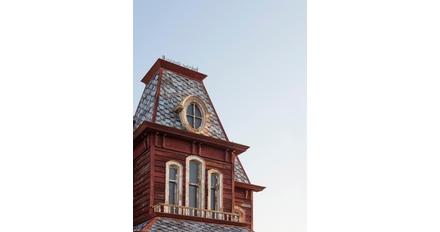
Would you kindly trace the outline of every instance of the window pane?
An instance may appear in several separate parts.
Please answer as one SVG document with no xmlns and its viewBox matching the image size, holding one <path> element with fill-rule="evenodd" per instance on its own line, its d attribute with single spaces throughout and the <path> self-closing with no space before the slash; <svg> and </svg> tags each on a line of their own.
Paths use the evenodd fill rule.
<svg viewBox="0 0 440 232">
<path fill-rule="evenodd" d="M 194 104 L 193 103 L 189 105 L 187 109 L 187 115 L 189 115 L 193 116 L 194 114 Z"/>
<path fill-rule="evenodd" d="M 199 163 L 196 161 L 192 161 L 194 160 L 190 161 L 190 179 L 189 177 L 190 183 L 194 184 L 198 184 L 199 167 Z"/>
<path fill-rule="evenodd" d="M 201 118 L 202 116 L 201 112 L 198 106 L 196 105 L 194 105 L 194 115 L 197 117 Z"/>
<path fill-rule="evenodd" d="M 198 207 L 197 196 L 198 188 L 195 186 L 189 186 L 189 207 L 196 208 Z"/>
<path fill-rule="evenodd" d="M 211 177 L 211 188 L 215 188 L 214 189 L 216 188 L 218 178 L 216 177 L 219 177 L 215 174 L 212 174 Z"/>
<path fill-rule="evenodd" d="M 201 121 L 202 123 L 201 119 L 197 118 L 193 119 L 195 120 L 193 127 L 196 129 L 200 127 L 201 125 Z"/>
<path fill-rule="evenodd" d="M 169 172 L 169 179 L 172 180 L 176 181 L 177 179 L 177 168 L 173 166 L 171 166 Z"/>
<path fill-rule="evenodd" d="M 194 128 L 194 118 L 191 116 L 187 116 L 187 120 L 190 125 L 190 126 Z"/>
<path fill-rule="evenodd" d="M 211 200 L 210 200 L 211 202 L 211 206 L 210 206 L 212 210 L 217 210 L 216 207 L 216 199 L 215 194 L 216 196 L 215 189 L 213 192 L 212 190 L 210 195 Z"/>
<path fill-rule="evenodd" d="M 177 201 L 177 199 L 176 192 L 177 194 L 176 188 L 176 184 L 172 182 L 169 182 L 169 204 L 177 204 L 176 199 Z"/>
</svg>

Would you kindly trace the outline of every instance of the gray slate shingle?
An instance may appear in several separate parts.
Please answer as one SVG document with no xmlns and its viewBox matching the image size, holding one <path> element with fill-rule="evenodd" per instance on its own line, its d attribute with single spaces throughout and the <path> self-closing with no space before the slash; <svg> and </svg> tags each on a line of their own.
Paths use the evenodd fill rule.
<svg viewBox="0 0 440 232">
<path fill-rule="evenodd" d="M 248 179 L 246 174 L 245 173 L 244 169 L 240 162 L 238 158 L 236 157 L 234 170 L 235 176 L 235 181 L 241 182 L 244 183 L 250 184 L 250 180 Z"/>
<path fill-rule="evenodd" d="M 203 86 L 203 84 L 197 81 L 190 79 L 167 70 L 164 70 L 161 82 L 160 94 L 158 104 L 157 114 L 155 123 L 170 127 L 181 129 L 183 130 L 184 128 L 181 123 L 178 115 L 174 110 L 177 105 L 186 97 L 192 95 L 197 96 L 203 100 L 207 107 L 209 115 L 206 128 L 201 133 L 201 134 L 219 139 L 226 140 L 226 136 L 221 127 L 220 120 L 216 115 L 213 106 L 210 102 L 208 94 Z M 154 103 L 154 97 L 156 93 L 158 84 L 158 75 L 157 75 L 146 85 L 134 116 L 135 122 L 134 127 L 135 130 L 143 121 L 148 121 L 152 122 Z M 235 167 L 235 180 L 239 182 L 250 183 L 240 162 L 238 162 L 238 158 L 236 158 Z"/>
<path fill-rule="evenodd" d="M 158 80 L 158 75 L 156 75 L 145 87 L 143 93 L 139 102 L 138 107 L 134 116 L 135 123 L 134 125 L 134 129 L 135 129 L 144 121 L 152 121 L 153 108 L 154 104 L 154 97 L 156 93 L 157 86 Z"/>
<path fill-rule="evenodd" d="M 209 97 L 202 83 L 177 74 L 167 70 L 165 70 L 162 77 L 158 102 L 156 119 L 155 123 L 184 130 L 184 128 L 180 121 L 179 115 L 174 111 L 177 105 L 187 96 L 198 96 L 205 104 L 208 110 L 208 115 L 206 127 L 201 133 L 201 134 L 223 140 L 227 140 L 226 135 L 222 130 L 219 118 L 215 114 L 214 108 L 209 99 Z M 158 77 L 157 75 L 145 88 L 134 117 L 135 122 L 134 129 L 135 129 L 144 121 L 152 121 L 152 114 L 154 106 L 154 97 L 157 91 Z"/>
<path fill-rule="evenodd" d="M 185 220 L 176 219 L 168 218 L 157 218 L 153 223 L 148 231 L 151 232 L 252 232 L 247 228 L 236 226 L 223 225 L 211 223 L 200 222 Z M 138 232 L 142 230 L 148 223 L 146 222 L 134 227 L 134 232 Z"/>
</svg>

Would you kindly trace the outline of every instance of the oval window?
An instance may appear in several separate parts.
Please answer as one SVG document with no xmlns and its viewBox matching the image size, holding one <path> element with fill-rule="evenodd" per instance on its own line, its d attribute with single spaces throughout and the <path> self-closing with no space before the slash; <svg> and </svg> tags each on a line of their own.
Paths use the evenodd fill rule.
<svg viewBox="0 0 440 232">
<path fill-rule="evenodd" d="M 192 128 L 196 129 L 200 128 L 200 127 L 202 123 L 202 118 L 203 120 L 202 114 L 200 108 L 196 103 L 193 102 L 189 104 L 187 108 L 186 113 L 187 120 L 189 124 Z"/>
<path fill-rule="evenodd" d="M 196 96 L 189 96 L 184 98 L 180 104 L 176 107 L 176 111 L 179 115 L 180 121 L 185 129 L 191 132 L 198 133 L 202 133 L 202 132 L 206 126 L 209 119 L 209 113 L 207 108 L 203 100 Z"/>
</svg>

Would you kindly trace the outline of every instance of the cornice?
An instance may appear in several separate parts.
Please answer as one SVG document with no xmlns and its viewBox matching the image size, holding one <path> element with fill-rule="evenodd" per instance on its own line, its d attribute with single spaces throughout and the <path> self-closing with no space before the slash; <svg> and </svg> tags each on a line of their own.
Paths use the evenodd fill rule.
<svg viewBox="0 0 440 232">
<path fill-rule="evenodd" d="M 144 121 L 134 132 L 133 137 L 133 141 L 135 141 L 145 133 L 150 132 L 155 132 L 167 134 L 182 138 L 188 140 L 196 141 L 207 144 L 229 149 L 234 150 L 236 155 L 238 155 L 246 151 L 250 147 L 245 145 L 244 145 L 207 136 L 200 134 L 198 134 L 179 129 L 165 126 L 158 124 L 146 121 Z"/>
</svg>

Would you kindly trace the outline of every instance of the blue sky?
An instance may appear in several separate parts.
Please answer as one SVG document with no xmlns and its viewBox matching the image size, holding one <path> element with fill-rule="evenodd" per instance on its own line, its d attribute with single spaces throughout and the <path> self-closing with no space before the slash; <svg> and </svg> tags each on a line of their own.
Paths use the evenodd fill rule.
<svg viewBox="0 0 440 232">
<path fill-rule="evenodd" d="M 156 1 L 134 0 L 134 42 L 133 113 L 144 87 L 140 80 L 156 60 L 163 55 L 188 65 L 199 67 L 199 71 L 208 75 L 205 84 L 229 139 L 238 143 L 249 145 L 250 149 L 240 156 L 242 162 L 251 180 L 255 184 L 266 186 L 266 190 L 255 194 L 254 229 L 258 231 L 305 231 L 306 179 L 306 50 L 306 0 L 279 1 Z"/>
</svg>

